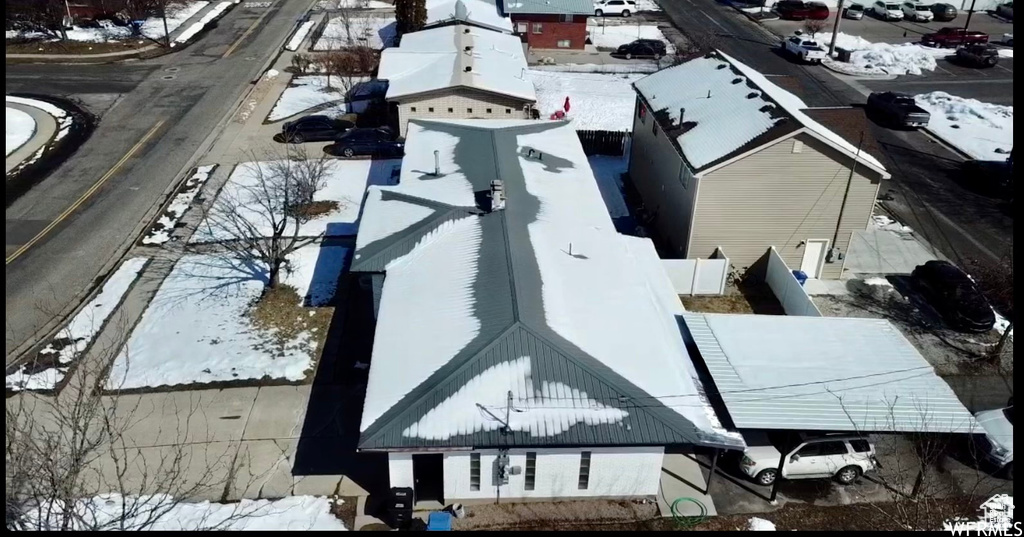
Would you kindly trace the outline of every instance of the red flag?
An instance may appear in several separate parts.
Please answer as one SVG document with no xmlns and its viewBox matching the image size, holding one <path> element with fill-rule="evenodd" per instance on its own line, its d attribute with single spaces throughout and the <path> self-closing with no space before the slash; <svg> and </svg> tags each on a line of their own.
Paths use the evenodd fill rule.
<svg viewBox="0 0 1024 537">
<path fill-rule="evenodd" d="M 570 101 L 568 96 L 566 96 L 565 102 L 563 107 L 565 112 L 568 113 L 570 109 Z"/>
</svg>

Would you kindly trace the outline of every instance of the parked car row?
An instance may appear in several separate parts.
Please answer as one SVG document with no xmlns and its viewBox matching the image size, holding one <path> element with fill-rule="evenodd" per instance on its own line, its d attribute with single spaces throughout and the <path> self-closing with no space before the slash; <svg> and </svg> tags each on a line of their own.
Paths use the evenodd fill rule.
<svg viewBox="0 0 1024 537">
<path fill-rule="evenodd" d="M 805 2 L 801 0 L 781 0 L 774 4 L 774 11 L 779 14 L 780 18 L 788 20 L 802 20 L 806 19 L 817 20 L 827 20 L 830 14 L 828 7 L 825 3 L 813 1 L 811 2 Z"/>
<path fill-rule="evenodd" d="M 950 4 L 940 3 L 929 4 L 922 2 L 908 1 L 901 3 L 883 0 L 879 0 L 870 5 L 870 9 L 859 3 L 853 3 L 843 8 L 842 16 L 847 19 L 858 20 L 863 19 L 865 11 L 869 11 L 875 16 L 884 20 L 911 20 L 921 22 L 928 22 L 932 21 L 947 22 L 954 20 L 958 14 L 956 7 Z"/>
</svg>

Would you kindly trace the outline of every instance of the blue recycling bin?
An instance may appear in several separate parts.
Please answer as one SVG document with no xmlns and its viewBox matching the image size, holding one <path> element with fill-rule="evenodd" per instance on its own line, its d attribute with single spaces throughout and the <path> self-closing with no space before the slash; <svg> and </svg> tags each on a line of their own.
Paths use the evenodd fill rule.
<svg viewBox="0 0 1024 537">
<path fill-rule="evenodd" d="M 800 285 L 803 286 L 808 278 L 807 274 L 801 270 L 793 270 L 792 272 L 794 276 Z"/>
<path fill-rule="evenodd" d="M 451 531 L 452 527 L 452 517 L 451 513 L 445 512 L 430 512 L 428 518 L 427 531 Z"/>
</svg>

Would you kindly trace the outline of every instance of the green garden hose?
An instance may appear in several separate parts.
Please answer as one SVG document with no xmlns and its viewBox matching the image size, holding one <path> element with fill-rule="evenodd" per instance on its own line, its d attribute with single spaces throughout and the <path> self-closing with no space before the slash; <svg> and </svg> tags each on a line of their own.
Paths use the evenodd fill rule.
<svg viewBox="0 0 1024 537">
<path fill-rule="evenodd" d="M 705 505 L 701 502 L 693 498 L 687 497 L 679 497 L 671 504 L 670 509 L 674 521 L 679 528 L 692 528 L 704 522 L 707 518 L 707 510 Z M 690 502 L 696 504 L 699 509 L 699 514 L 694 516 L 681 515 L 678 510 L 678 505 L 683 502 Z"/>
</svg>

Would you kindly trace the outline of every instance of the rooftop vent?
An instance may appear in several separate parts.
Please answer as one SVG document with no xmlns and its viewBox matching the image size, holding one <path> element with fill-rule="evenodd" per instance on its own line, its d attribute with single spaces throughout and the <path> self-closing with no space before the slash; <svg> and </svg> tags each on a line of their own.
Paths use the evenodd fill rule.
<svg viewBox="0 0 1024 537">
<path fill-rule="evenodd" d="M 469 34 L 471 32 L 470 28 L 464 28 L 464 34 Z"/>
<path fill-rule="evenodd" d="M 465 65 L 464 72 L 468 72 L 467 73 L 472 71 L 472 66 L 466 66 Z"/>
<path fill-rule="evenodd" d="M 746 95 L 746 98 L 751 99 L 757 98 L 760 94 L 757 92 L 751 92 Z"/>
<path fill-rule="evenodd" d="M 725 69 L 727 66 L 727 64 L 723 63 L 720 64 L 715 67 L 720 70 L 722 69 Z"/>
<path fill-rule="evenodd" d="M 472 51 L 473 47 L 470 45 L 468 45 L 464 47 L 464 51 L 467 52 L 468 52 Z"/>
<path fill-rule="evenodd" d="M 504 208 L 505 200 L 505 195 L 503 185 L 503 181 L 499 179 L 495 179 L 490 182 L 491 211 L 500 210 Z"/>
<path fill-rule="evenodd" d="M 732 80 L 732 84 L 738 84 L 742 82 L 743 80 L 743 78 L 742 77 L 738 77 Z"/>
</svg>

